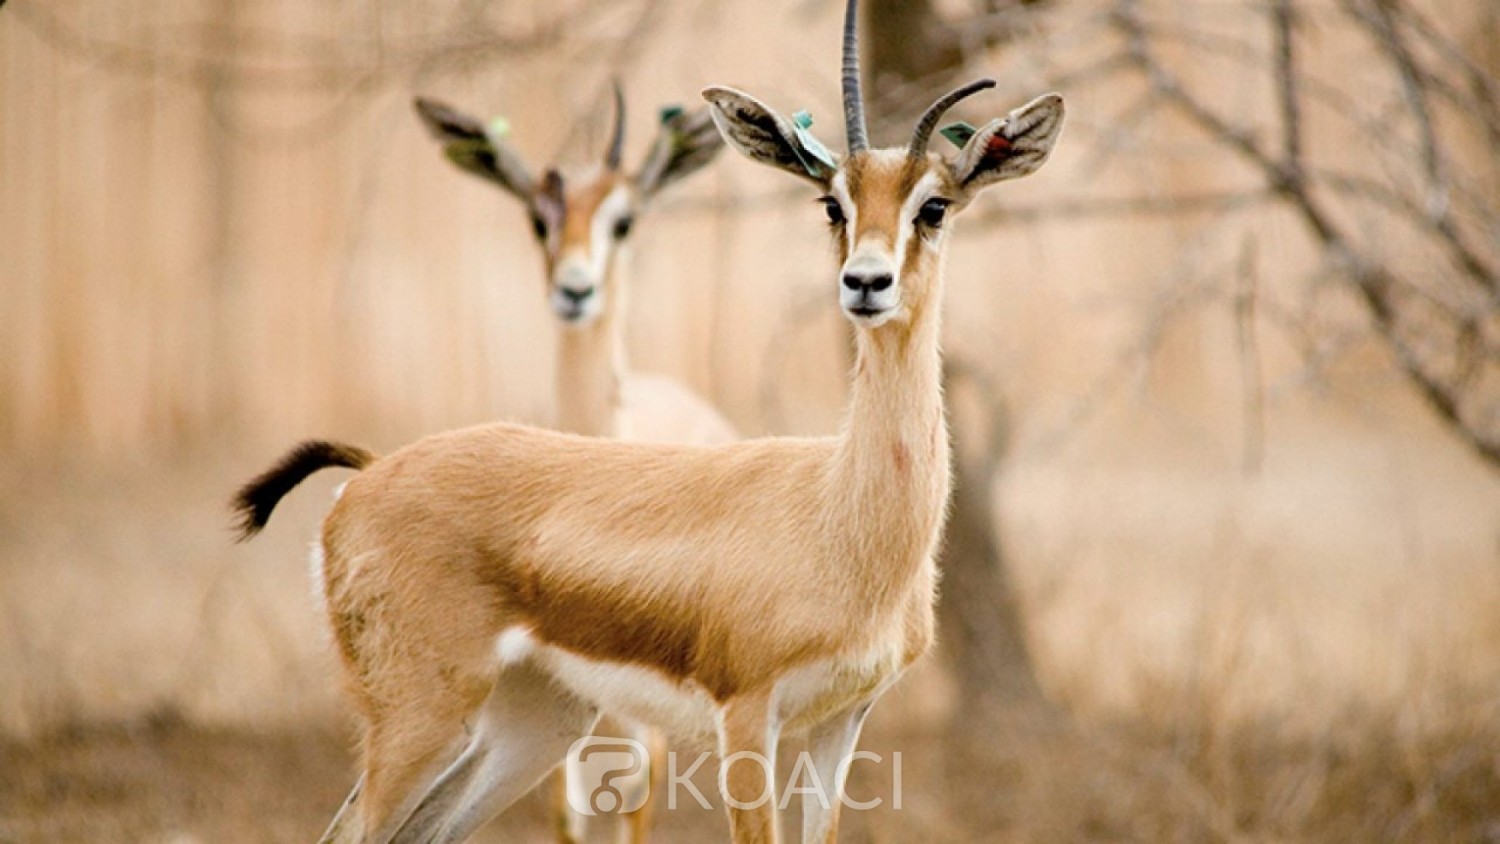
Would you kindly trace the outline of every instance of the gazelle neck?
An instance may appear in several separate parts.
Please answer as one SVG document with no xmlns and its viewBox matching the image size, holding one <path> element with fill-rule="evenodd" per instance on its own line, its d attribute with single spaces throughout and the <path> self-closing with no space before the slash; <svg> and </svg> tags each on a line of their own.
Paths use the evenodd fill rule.
<svg viewBox="0 0 1500 844">
<path fill-rule="evenodd" d="M 623 342 L 623 285 L 611 277 L 606 283 L 602 312 L 586 326 L 561 326 L 555 375 L 558 413 L 557 426 L 560 430 L 590 436 L 613 437 L 618 435 L 618 418 L 621 401 L 621 381 L 626 370 Z"/>
<path fill-rule="evenodd" d="M 904 592 L 919 577 L 931 576 L 932 559 L 945 515 L 949 490 L 949 443 L 941 387 L 940 313 L 942 264 L 940 259 L 930 262 L 926 270 L 935 274 L 922 301 L 911 303 L 909 318 L 876 328 L 856 330 L 857 353 L 848 412 L 832 474 L 832 494 L 839 499 L 832 511 L 847 521 L 840 532 L 850 545 L 844 550 L 878 607 Z"/>
</svg>

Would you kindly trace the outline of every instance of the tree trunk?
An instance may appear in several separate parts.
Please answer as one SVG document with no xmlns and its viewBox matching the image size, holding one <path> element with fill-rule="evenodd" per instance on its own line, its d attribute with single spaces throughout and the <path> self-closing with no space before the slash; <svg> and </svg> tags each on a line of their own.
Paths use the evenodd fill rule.
<svg viewBox="0 0 1500 844">
<path fill-rule="evenodd" d="M 956 409 L 950 399 L 956 445 L 955 492 L 941 562 L 943 573 L 939 611 L 939 639 L 960 691 L 960 717 L 952 726 L 955 733 L 984 728 L 994 717 L 1026 712 L 1028 717 L 1052 711 L 1037 680 L 1014 588 L 997 538 L 991 485 L 1003 456 L 1004 405 L 998 393 L 977 377 L 961 377 L 964 368 L 957 364 L 945 370 L 945 382 L 952 391 L 959 381 L 977 391 L 976 400 Z M 865 6 L 865 67 L 876 69 L 870 85 L 872 115 L 881 117 L 890 134 L 907 130 L 931 99 L 952 85 L 963 68 L 963 54 L 949 24 L 940 19 L 932 0 L 869 0 Z"/>
<path fill-rule="evenodd" d="M 963 54 L 949 27 L 935 11 L 933 0 L 869 0 L 864 7 L 864 66 L 869 74 L 870 111 L 881 125 L 909 124 L 963 65 Z"/>
<path fill-rule="evenodd" d="M 991 487 L 1005 454 L 1005 408 L 996 390 L 966 371 L 956 359 L 944 370 L 955 441 L 954 493 L 941 561 L 943 576 L 938 614 L 940 645 L 957 683 L 962 719 L 954 729 L 984 729 L 1000 717 L 1051 715 L 1053 709 L 1043 693 L 1027 641 L 1020 603 L 997 534 L 994 500 Z"/>
</svg>

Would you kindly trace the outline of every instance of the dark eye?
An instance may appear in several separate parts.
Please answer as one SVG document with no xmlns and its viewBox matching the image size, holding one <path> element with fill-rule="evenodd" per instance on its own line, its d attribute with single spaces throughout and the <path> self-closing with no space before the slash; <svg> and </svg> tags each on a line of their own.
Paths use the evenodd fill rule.
<svg viewBox="0 0 1500 844">
<path fill-rule="evenodd" d="M 618 240 L 626 238 L 631 232 L 633 225 L 633 217 L 627 216 L 619 219 L 614 223 L 613 234 L 614 238 Z"/>
<path fill-rule="evenodd" d="M 837 226 L 846 223 L 846 218 L 837 199 L 831 196 L 825 196 L 818 199 L 823 205 L 830 224 Z"/>
<path fill-rule="evenodd" d="M 951 204 L 950 200 L 939 198 L 933 198 L 926 201 L 919 211 L 917 217 L 917 223 L 935 229 L 940 227 L 944 221 L 948 209 Z"/>
<path fill-rule="evenodd" d="M 534 233 L 538 240 L 545 240 L 547 236 L 547 226 L 545 221 L 539 216 L 533 216 L 531 221 Z"/>
</svg>

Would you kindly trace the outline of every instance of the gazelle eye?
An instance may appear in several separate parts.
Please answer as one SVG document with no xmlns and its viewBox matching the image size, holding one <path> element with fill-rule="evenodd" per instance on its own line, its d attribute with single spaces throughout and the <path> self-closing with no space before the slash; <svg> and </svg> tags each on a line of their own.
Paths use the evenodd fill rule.
<svg viewBox="0 0 1500 844">
<path fill-rule="evenodd" d="M 829 196 L 819 197 L 819 201 L 823 204 L 826 213 L 830 224 L 837 226 L 846 223 L 846 218 L 838 201 L 835 197 Z"/>
<path fill-rule="evenodd" d="M 531 221 L 534 233 L 537 239 L 541 240 L 545 240 L 547 236 L 547 225 L 541 216 L 533 216 Z"/>
<path fill-rule="evenodd" d="M 618 219 L 614 224 L 613 233 L 614 238 L 618 240 L 622 240 L 630 234 L 633 226 L 633 216 L 626 216 Z"/>
<path fill-rule="evenodd" d="M 950 200 L 935 197 L 926 201 L 921 208 L 918 213 L 916 222 L 933 229 L 939 228 L 943 224 L 948 209 L 951 204 Z"/>
</svg>

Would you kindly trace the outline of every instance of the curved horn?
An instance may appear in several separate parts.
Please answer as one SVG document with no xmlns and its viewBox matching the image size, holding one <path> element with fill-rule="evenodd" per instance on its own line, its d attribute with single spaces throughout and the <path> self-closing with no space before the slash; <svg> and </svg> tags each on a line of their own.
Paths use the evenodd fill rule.
<svg viewBox="0 0 1500 844">
<path fill-rule="evenodd" d="M 606 153 L 605 164 L 611 170 L 618 170 L 621 164 L 624 136 L 625 112 L 624 98 L 619 81 L 616 78 L 613 82 L 615 109 L 615 117 L 614 126 L 609 146 Z"/>
<path fill-rule="evenodd" d="M 995 87 L 996 81 L 990 78 L 983 78 L 969 83 L 950 92 L 933 103 L 923 115 L 916 126 L 908 150 L 910 157 L 921 158 L 925 156 L 929 140 L 939 121 L 945 113 L 960 101 L 980 91 Z"/>
<path fill-rule="evenodd" d="M 861 85 L 858 35 L 857 31 L 858 17 L 858 0 L 848 0 L 845 19 L 842 62 L 842 86 L 847 140 L 850 155 L 868 149 L 868 142 Z"/>
</svg>

